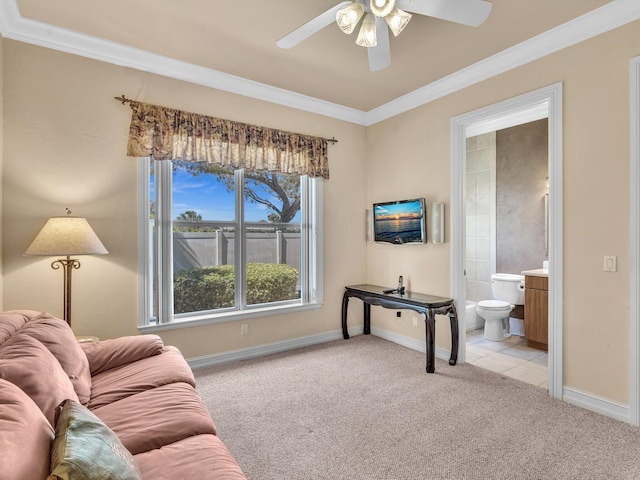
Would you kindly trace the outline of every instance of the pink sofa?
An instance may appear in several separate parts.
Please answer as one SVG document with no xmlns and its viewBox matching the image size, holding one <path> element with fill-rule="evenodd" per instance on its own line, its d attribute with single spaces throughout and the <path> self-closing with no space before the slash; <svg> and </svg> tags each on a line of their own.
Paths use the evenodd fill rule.
<svg viewBox="0 0 640 480">
<path fill-rule="evenodd" d="M 99 454 L 90 454 L 86 442 L 106 440 L 107 445 L 132 473 L 119 475 L 103 474 L 104 478 L 194 480 L 233 480 L 246 478 L 235 460 L 216 434 L 216 428 L 203 402 L 195 390 L 194 375 L 176 347 L 165 346 L 157 335 L 133 336 L 95 342 L 78 343 L 68 323 L 45 313 L 21 310 L 0 313 L 0 454 L 3 480 L 38 480 L 66 478 L 93 478 L 90 474 L 77 476 L 61 473 L 72 468 L 86 468 L 69 453 L 66 465 L 57 465 L 60 448 L 68 447 L 71 453 L 73 440 L 80 443 L 80 453 L 90 465 L 90 470 L 97 470 L 102 459 L 108 469 L 114 462 Z M 66 402 L 78 416 L 63 425 L 61 404 Z M 89 439 L 91 427 L 100 429 L 93 439 Z M 54 449 L 56 460 L 52 462 Z"/>
</svg>

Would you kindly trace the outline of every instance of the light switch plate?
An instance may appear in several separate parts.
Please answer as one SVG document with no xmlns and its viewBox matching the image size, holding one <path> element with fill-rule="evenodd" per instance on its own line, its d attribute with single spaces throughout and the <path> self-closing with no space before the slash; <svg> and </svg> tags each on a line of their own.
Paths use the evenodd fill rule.
<svg viewBox="0 0 640 480">
<path fill-rule="evenodd" d="M 616 272 L 617 270 L 617 257 L 615 256 L 604 256 L 604 271 L 607 272 Z"/>
</svg>

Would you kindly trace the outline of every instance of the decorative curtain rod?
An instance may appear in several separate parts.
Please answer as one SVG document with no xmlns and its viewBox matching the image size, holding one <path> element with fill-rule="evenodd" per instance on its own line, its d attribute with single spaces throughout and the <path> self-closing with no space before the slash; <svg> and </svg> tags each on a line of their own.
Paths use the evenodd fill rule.
<svg viewBox="0 0 640 480">
<path fill-rule="evenodd" d="M 115 100 L 119 101 L 124 105 L 128 103 L 131 104 L 132 102 L 136 102 L 136 101 L 126 98 L 125 95 L 121 95 L 121 97 L 114 97 Z M 328 142 L 333 143 L 333 144 L 338 143 L 338 140 L 333 137 L 330 139 L 323 138 Z"/>
</svg>

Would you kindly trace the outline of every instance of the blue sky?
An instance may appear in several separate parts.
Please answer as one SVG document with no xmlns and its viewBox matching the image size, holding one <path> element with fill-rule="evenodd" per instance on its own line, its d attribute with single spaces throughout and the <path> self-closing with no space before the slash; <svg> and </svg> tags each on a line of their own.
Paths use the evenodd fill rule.
<svg viewBox="0 0 640 480">
<path fill-rule="evenodd" d="M 173 194 L 172 217 L 176 218 L 179 214 L 188 210 L 194 210 L 202 216 L 203 220 L 234 220 L 235 193 L 226 191 L 224 184 L 218 183 L 216 177 L 210 174 L 194 176 L 182 170 L 177 170 L 173 175 Z"/>
<path fill-rule="evenodd" d="M 377 205 L 375 208 L 375 212 L 376 216 L 413 215 L 420 215 L 422 212 L 422 207 L 421 202 L 419 200 L 406 203 L 393 203 L 382 205 Z"/>
<path fill-rule="evenodd" d="M 218 182 L 216 176 L 212 174 L 203 174 L 195 176 L 181 169 L 175 169 L 173 175 L 173 194 L 172 219 L 188 210 L 193 210 L 202 216 L 202 220 L 220 220 L 229 221 L 234 220 L 235 212 L 235 192 L 228 192 L 224 184 Z M 270 211 L 264 206 L 245 201 L 245 221 L 252 221 L 267 220 L 267 216 Z M 151 182 L 151 197 L 155 199 L 155 185 Z M 299 211 L 295 219 L 299 221 Z M 275 205 L 279 205 L 278 201 L 274 200 Z"/>
</svg>

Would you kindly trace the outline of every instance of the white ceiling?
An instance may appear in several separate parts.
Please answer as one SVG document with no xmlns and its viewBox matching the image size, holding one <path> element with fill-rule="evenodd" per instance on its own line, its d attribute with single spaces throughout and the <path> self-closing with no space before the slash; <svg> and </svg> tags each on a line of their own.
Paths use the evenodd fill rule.
<svg viewBox="0 0 640 480">
<path fill-rule="evenodd" d="M 276 41 L 305 22 L 336 4 L 339 0 L 0 0 L 0 32 L 3 37 L 35 44 L 274 102 L 364 125 L 371 124 L 621 25 L 640 18 L 640 0 L 490 0 L 493 6 L 490 16 L 480 28 L 468 27 L 437 19 L 415 15 L 400 36 L 391 38 L 391 67 L 378 72 L 369 72 L 366 50 L 332 24 L 288 51 L 278 48 Z"/>
</svg>

